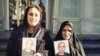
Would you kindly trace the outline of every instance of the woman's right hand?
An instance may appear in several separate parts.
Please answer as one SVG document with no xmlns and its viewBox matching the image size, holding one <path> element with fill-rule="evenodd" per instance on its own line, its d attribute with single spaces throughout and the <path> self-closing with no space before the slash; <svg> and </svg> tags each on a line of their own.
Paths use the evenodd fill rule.
<svg viewBox="0 0 100 56">
<path fill-rule="evenodd" d="M 42 56 L 41 53 L 36 53 L 34 54 L 32 55 L 34 56 Z"/>
</svg>

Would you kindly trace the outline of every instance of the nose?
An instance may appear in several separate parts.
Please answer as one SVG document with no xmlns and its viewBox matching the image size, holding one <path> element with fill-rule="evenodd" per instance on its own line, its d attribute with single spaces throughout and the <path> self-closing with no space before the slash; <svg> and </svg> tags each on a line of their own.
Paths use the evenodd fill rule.
<svg viewBox="0 0 100 56">
<path fill-rule="evenodd" d="M 33 16 L 35 15 L 31 16 L 31 20 L 35 20 L 35 16 Z"/>
<path fill-rule="evenodd" d="M 66 36 L 70 35 L 69 34 L 68 30 L 67 32 L 66 30 Z"/>
<path fill-rule="evenodd" d="M 35 18 L 35 15 L 32 15 L 32 18 Z"/>
</svg>

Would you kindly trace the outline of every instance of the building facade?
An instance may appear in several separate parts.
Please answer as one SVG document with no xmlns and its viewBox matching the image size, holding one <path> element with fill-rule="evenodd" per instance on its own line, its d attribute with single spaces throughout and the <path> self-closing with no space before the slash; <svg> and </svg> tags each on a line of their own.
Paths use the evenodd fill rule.
<svg viewBox="0 0 100 56">
<path fill-rule="evenodd" d="M 66 20 L 72 21 L 74 25 L 74 31 L 78 34 L 100 34 L 100 29 L 99 31 L 100 27 L 100 5 L 99 7 L 100 3 L 100 0 L 43 0 L 45 4 L 44 4 L 46 8 L 46 28 L 49 29 L 51 33 L 56 34 L 62 22 Z M 24 12 L 25 7 L 32 3 L 32 1 L 40 1 L 38 0 L 0 0 L 0 31 L 9 30 L 10 30 L 14 27 L 19 26 L 22 21 L 22 19 Z"/>
</svg>

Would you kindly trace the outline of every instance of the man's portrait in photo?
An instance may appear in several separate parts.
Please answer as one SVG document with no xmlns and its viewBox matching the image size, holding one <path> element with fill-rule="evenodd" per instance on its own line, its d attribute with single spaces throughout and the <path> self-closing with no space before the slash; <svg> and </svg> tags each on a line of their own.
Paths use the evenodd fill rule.
<svg viewBox="0 0 100 56">
<path fill-rule="evenodd" d="M 36 49 L 36 38 L 23 38 L 22 47 L 22 56 L 31 56 L 35 53 Z M 33 43 L 33 41 L 34 41 L 34 42 Z"/>
<path fill-rule="evenodd" d="M 55 56 L 70 56 L 69 50 L 69 46 L 67 42 L 65 41 L 55 41 L 54 45 L 55 43 L 54 47 L 55 45 Z M 67 47 L 66 48 L 66 46 L 67 46 Z"/>
</svg>

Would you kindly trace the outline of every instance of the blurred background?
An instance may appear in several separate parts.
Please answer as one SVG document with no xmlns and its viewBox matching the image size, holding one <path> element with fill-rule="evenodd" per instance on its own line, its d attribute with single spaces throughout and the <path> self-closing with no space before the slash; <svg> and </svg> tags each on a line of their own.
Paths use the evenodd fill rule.
<svg viewBox="0 0 100 56">
<path fill-rule="evenodd" d="M 74 31 L 82 43 L 83 45 L 87 56 L 100 56 L 100 5 L 99 7 L 100 3 L 100 0 L 0 0 L 0 56 L 5 56 L 7 44 L 9 37 L 10 39 L 10 34 L 13 29 L 21 24 L 22 22 L 25 8 L 33 3 L 37 3 L 40 4 L 40 5 L 43 9 L 43 16 L 42 18 L 46 20 L 44 21 L 46 25 L 43 26 L 47 29 L 48 29 L 51 34 L 52 39 L 53 39 L 58 31 L 60 26 L 63 21 L 67 20 L 72 21 L 72 22 L 74 25 Z"/>
</svg>

